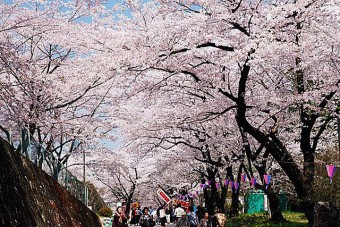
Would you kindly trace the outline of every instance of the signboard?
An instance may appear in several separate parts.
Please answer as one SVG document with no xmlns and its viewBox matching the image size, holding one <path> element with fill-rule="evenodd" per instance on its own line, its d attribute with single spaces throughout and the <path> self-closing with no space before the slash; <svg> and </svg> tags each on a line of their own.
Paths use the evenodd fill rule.
<svg viewBox="0 0 340 227">
<path fill-rule="evenodd" d="M 158 196 L 166 202 L 167 204 L 171 202 L 171 200 L 169 196 L 161 189 L 158 189 L 157 192 Z"/>
<path fill-rule="evenodd" d="M 177 199 L 175 199 L 173 203 L 177 205 L 177 204 L 181 204 L 182 209 L 183 208 L 187 208 L 186 209 L 190 206 L 190 202 Z"/>
<path fill-rule="evenodd" d="M 188 209 L 188 208 L 190 205 L 190 203 L 186 201 L 181 201 L 181 206 L 187 209 Z"/>
</svg>

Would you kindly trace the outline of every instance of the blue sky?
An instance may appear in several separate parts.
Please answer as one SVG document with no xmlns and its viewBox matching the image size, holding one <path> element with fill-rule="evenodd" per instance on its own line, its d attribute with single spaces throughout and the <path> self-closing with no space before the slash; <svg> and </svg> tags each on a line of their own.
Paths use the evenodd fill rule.
<svg viewBox="0 0 340 227">
<path fill-rule="evenodd" d="M 112 9 L 114 5 L 115 5 L 120 2 L 123 2 L 120 0 L 108 0 L 102 3 L 107 9 Z M 88 16 L 89 17 L 83 17 L 77 20 L 77 22 L 82 22 L 89 23 L 92 21 L 92 17 Z M 1 0 L 1 4 L 11 4 L 15 3 L 16 0 Z M 131 12 L 127 10 L 123 12 L 121 12 L 125 15 L 129 17 L 131 17 Z M 74 2 L 77 0 L 65 0 L 62 2 Z M 27 5 L 23 5 L 23 7 L 25 7 L 29 8 L 31 6 Z M 50 3 L 54 1 L 53 0 L 49 0 L 46 2 Z M 34 1 L 26 1 L 29 2 L 33 3 L 36 1 L 32 0 Z M 62 9 L 65 10 L 67 10 L 67 8 Z M 115 17 L 118 13 L 115 15 L 114 15 Z M 90 1 L 92 0 L 88 0 Z"/>
</svg>

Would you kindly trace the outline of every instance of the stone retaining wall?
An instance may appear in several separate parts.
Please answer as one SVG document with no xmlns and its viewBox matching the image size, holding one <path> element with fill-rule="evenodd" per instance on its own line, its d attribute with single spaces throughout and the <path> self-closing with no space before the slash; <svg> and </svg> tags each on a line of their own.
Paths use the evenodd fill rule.
<svg viewBox="0 0 340 227">
<path fill-rule="evenodd" d="M 89 209 L 82 203 L 74 197 L 47 174 L 43 171 L 36 167 L 28 160 L 17 152 L 4 140 L 0 137 L 0 226 L 13 227 L 19 226 L 32 227 L 59 227 L 101 227 L 99 219 L 96 214 Z"/>
</svg>

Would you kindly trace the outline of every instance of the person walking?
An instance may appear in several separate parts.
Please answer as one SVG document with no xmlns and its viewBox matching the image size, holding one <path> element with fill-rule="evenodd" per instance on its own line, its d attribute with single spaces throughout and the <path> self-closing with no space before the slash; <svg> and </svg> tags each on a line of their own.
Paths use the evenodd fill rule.
<svg viewBox="0 0 340 227">
<path fill-rule="evenodd" d="M 193 206 L 190 206 L 188 209 L 189 213 L 187 215 L 188 221 L 189 219 L 190 227 L 197 227 L 199 223 L 198 224 L 198 220 L 193 208 Z"/>
<path fill-rule="evenodd" d="M 186 213 L 184 209 L 182 208 L 180 203 L 179 203 L 176 208 L 174 212 L 175 219 L 175 223 L 177 223 L 178 220 L 181 219 L 181 218 L 184 214 L 186 217 Z"/>
<path fill-rule="evenodd" d="M 140 218 L 142 215 L 143 214 L 140 207 L 137 207 L 136 212 L 136 217 L 135 221 L 136 219 L 136 224 L 139 225 Z"/>
<path fill-rule="evenodd" d="M 136 207 L 133 207 L 130 211 L 130 218 L 131 216 L 130 220 L 130 224 L 136 224 Z"/>
<path fill-rule="evenodd" d="M 119 206 L 116 211 L 115 216 L 114 214 L 112 226 L 115 227 L 127 227 L 127 219 L 123 211 L 122 207 Z"/>
<path fill-rule="evenodd" d="M 217 209 L 215 216 L 216 217 L 217 227 L 224 227 L 226 224 L 227 219 L 226 218 L 225 214 L 223 213 L 221 209 Z"/>
<path fill-rule="evenodd" d="M 140 218 L 139 222 L 141 226 L 142 227 L 154 227 L 155 225 L 155 221 L 154 221 L 152 216 L 149 213 L 149 211 L 147 207 L 146 206 L 143 210 L 143 214 Z"/>
<path fill-rule="evenodd" d="M 160 225 L 163 227 L 165 227 L 165 223 L 167 222 L 166 217 L 166 213 L 164 207 L 160 207 L 162 208 L 159 210 L 159 217 Z"/>
<path fill-rule="evenodd" d="M 209 216 L 209 213 L 207 212 L 205 212 L 203 219 L 201 219 L 199 226 L 202 227 L 213 227 L 211 220 Z"/>
<path fill-rule="evenodd" d="M 196 210 L 196 214 L 199 221 L 200 220 L 204 218 L 204 212 L 205 214 L 204 208 L 199 205 L 198 205 Z"/>
<path fill-rule="evenodd" d="M 166 207 L 165 211 L 166 215 L 166 218 L 168 225 L 171 221 L 171 211 L 169 207 Z"/>
<path fill-rule="evenodd" d="M 150 207 L 149 213 L 154 221 L 157 221 L 157 210 L 154 208 Z"/>
<path fill-rule="evenodd" d="M 184 213 L 182 213 L 181 217 L 177 220 L 176 225 L 176 227 L 190 227 L 190 224 L 188 219 L 187 216 L 186 212 L 183 209 Z"/>
</svg>

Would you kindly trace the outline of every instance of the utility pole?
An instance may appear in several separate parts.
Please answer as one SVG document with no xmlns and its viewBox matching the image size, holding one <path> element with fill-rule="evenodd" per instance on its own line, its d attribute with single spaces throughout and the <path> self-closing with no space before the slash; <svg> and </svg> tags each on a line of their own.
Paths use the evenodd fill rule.
<svg viewBox="0 0 340 227">
<path fill-rule="evenodd" d="M 87 188 L 85 182 L 86 184 L 86 169 L 85 171 L 86 163 L 85 150 L 83 146 L 83 177 L 84 193 L 84 203 L 87 207 L 88 203 L 87 198 Z"/>
<path fill-rule="evenodd" d="M 86 174 L 85 169 L 85 161 L 86 163 L 85 154 L 85 149 L 83 149 L 83 184 L 85 185 L 86 178 L 85 175 Z"/>
<path fill-rule="evenodd" d="M 66 181 L 65 184 L 67 192 L 68 190 L 68 159 L 66 162 L 66 172 L 65 170 L 66 176 Z"/>
</svg>

